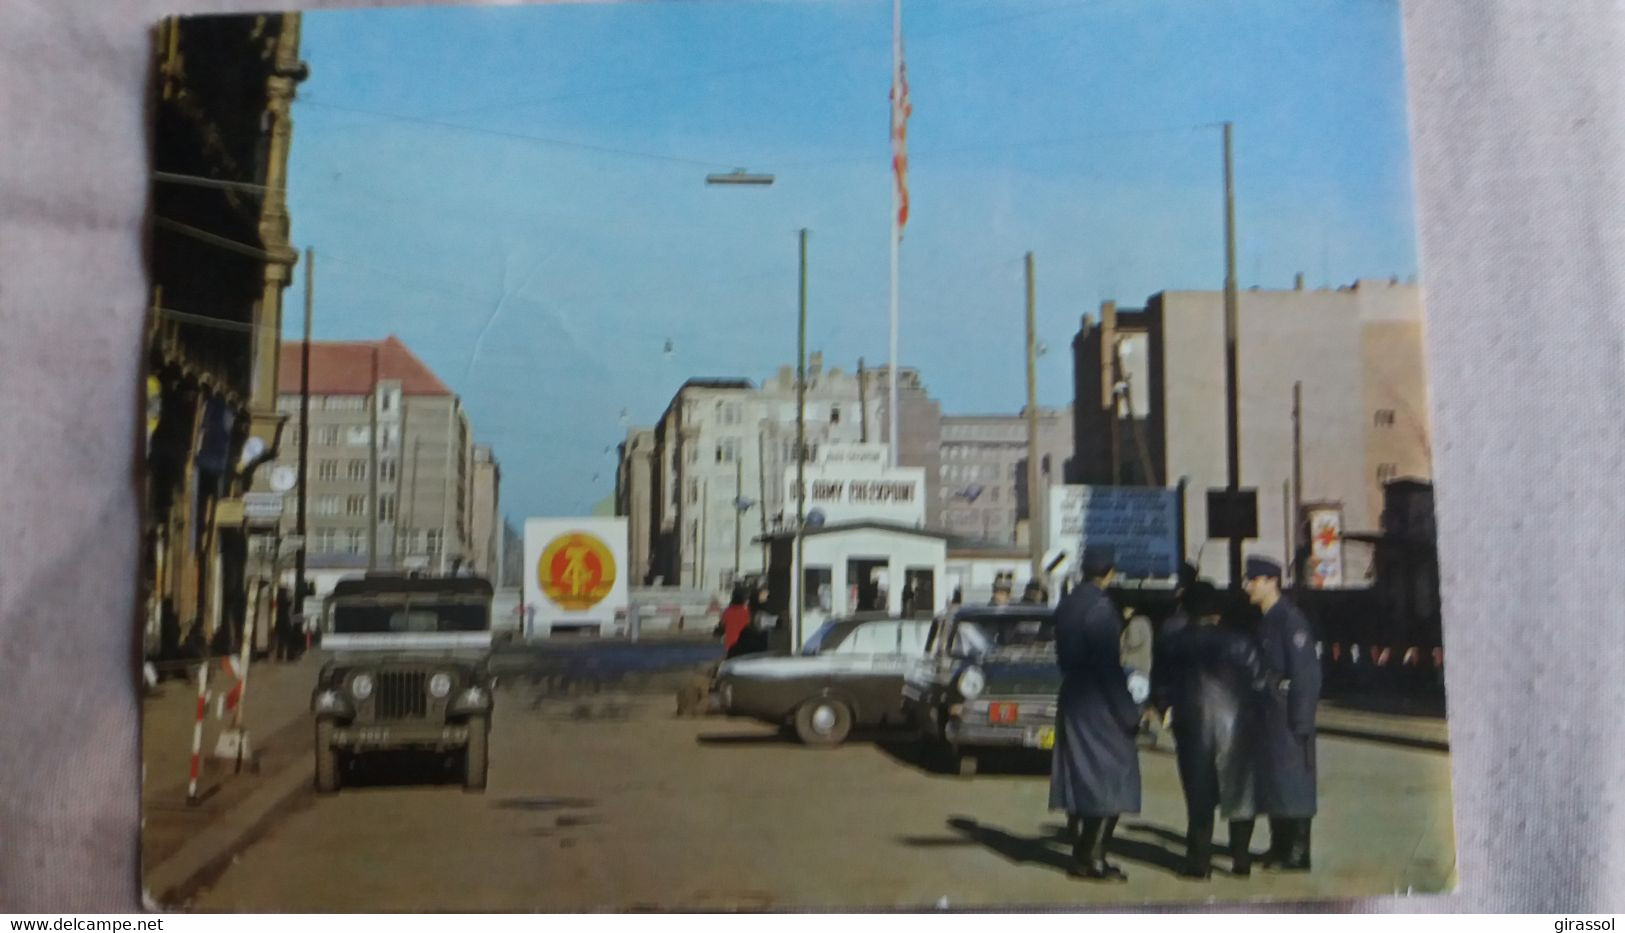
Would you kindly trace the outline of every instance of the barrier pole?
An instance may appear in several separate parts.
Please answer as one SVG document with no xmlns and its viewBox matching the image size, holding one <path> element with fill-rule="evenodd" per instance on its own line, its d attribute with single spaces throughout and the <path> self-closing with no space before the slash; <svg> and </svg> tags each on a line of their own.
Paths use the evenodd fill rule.
<svg viewBox="0 0 1625 933">
<path fill-rule="evenodd" d="M 209 659 L 205 657 L 199 666 L 196 714 L 192 742 L 187 800 L 188 805 L 195 805 L 198 801 L 198 785 L 201 763 L 201 749 L 206 707 Z"/>
</svg>

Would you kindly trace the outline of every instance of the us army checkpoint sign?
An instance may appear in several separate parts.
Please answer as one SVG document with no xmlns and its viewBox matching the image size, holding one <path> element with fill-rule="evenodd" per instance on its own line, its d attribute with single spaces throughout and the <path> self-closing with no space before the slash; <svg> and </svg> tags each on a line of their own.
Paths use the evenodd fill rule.
<svg viewBox="0 0 1625 933">
<path fill-rule="evenodd" d="M 613 631 L 617 612 L 627 609 L 630 587 L 627 574 L 628 526 L 626 518 L 583 517 L 579 518 L 530 518 L 525 522 L 524 630 L 526 639 L 547 639 L 555 627 L 566 626 L 576 628 L 596 626 L 599 633 L 607 635 Z"/>
</svg>

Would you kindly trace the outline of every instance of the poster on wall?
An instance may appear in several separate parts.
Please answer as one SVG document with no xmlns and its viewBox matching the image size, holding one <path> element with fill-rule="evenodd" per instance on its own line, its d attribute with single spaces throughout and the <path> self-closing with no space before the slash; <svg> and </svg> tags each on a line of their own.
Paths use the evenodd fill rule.
<svg viewBox="0 0 1625 933">
<path fill-rule="evenodd" d="M 1307 512 L 1310 540 L 1308 567 L 1308 583 L 1313 588 L 1320 589 L 1339 587 L 1343 585 L 1344 574 L 1342 544 L 1342 510 L 1340 506 L 1328 505 L 1307 507 Z"/>
</svg>

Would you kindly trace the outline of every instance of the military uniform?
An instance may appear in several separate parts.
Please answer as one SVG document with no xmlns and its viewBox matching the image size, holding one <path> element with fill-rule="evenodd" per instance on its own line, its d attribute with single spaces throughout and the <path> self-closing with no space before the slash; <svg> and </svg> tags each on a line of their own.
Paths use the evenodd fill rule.
<svg viewBox="0 0 1625 933">
<path fill-rule="evenodd" d="M 1187 804 L 1187 876 L 1209 876 L 1215 807 L 1230 824 L 1232 871 L 1243 876 L 1251 870 L 1249 847 L 1255 813 L 1254 736 L 1262 682 L 1260 656 L 1252 639 L 1231 626 L 1190 622 L 1169 637 L 1158 667 L 1163 702 L 1171 708 L 1179 773 Z M 1203 594 L 1208 603 L 1193 610 L 1199 616 L 1217 615 L 1219 608 L 1214 596 Z"/>
<path fill-rule="evenodd" d="M 1271 817 L 1271 847 L 1268 863 L 1291 870 L 1309 869 L 1310 821 L 1317 812 L 1315 714 L 1321 691 L 1321 671 L 1309 622 L 1284 596 L 1264 613 L 1258 629 L 1258 643 L 1268 688 L 1260 713 L 1258 756 L 1258 811 Z"/>
<path fill-rule="evenodd" d="M 1049 806 L 1077 819 L 1083 829 L 1074 853 L 1080 863 L 1076 873 L 1095 878 L 1120 879 L 1123 873 L 1104 862 L 1105 850 L 1120 814 L 1140 812 L 1141 792 L 1137 749 L 1134 739 L 1141 711 L 1129 694 L 1126 675 L 1120 663 L 1119 614 L 1109 597 L 1094 583 L 1085 583 L 1070 592 L 1056 610 L 1056 649 L 1063 680 L 1059 690 Z M 1104 561 L 1109 571 L 1110 558 L 1086 553 L 1086 573 Z"/>
</svg>

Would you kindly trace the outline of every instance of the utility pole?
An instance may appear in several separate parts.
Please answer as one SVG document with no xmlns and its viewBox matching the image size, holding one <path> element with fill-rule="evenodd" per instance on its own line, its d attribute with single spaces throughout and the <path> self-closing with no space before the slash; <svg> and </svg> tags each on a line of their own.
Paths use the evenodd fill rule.
<svg viewBox="0 0 1625 933">
<path fill-rule="evenodd" d="M 1302 409 L 1301 405 L 1302 381 L 1295 381 L 1293 391 L 1292 419 L 1293 429 L 1292 497 L 1291 501 L 1290 532 L 1288 536 L 1289 552 L 1289 564 L 1292 569 L 1292 578 L 1295 585 L 1301 577 L 1303 569 L 1298 547 L 1298 537 L 1302 532 L 1303 495 L 1302 458 Z"/>
<path fill-rule="evenodd" d="M 1223 125 L 1225 259 L 1224 309 L 1227 472 L 1227 488 L 1232 504 L 1239 499 L 1240 481 L 1239 457 L 1238 368 L 1237 350 L 1238 330 L 1238 302 L 1236 271 L 1236 255 L 1232 123 L 1227 120 Z M 1242 556 L 1243 540 L 1232 526 L 1229 541 L 1229 569 L 1231 590 L 1239 590 L 1242 582 Z M 1233 507 L 1231 517 L 1233 523 L 1239 516 Z"/>
<path fill-rule="evenodd" d="M 790 589 L 793 596 L 790 654 L 800 654 L 802 621 L 803 585 L 803 536 L 806 513 L 805 465 L 806 459 L 805 436 L 806 342 L 807 312 L 807 228 L 802 228 L 799 233 L 798 346 L 796 448 L 796 483 L 797 511 L 794 544 L 794 581 Z M 890 414 L 893 438 L 896 432 L 896 411 Z M 894 387 L 892 396 L 895 400 L 895 362 L 890 377 Z"/>
<path fill-rule="evenodd" d="M 418 469 L 419 452 L 421 439 L 414 438 L 412 446 L 412 454 L 407 482 L 407 507 L 405 524 L 409 549 L 414 548 L 416 544 L 416 529 L 413 523 L 415 516 L 416 484 Z"/>
<path fill-rule="evenodd" d="M 310 377 L 313 310 L 314 249 L 306 248 L 303 344 L 301 350 L 300 427 L 298 457 L 298 485 L 296 531 L 299 540 L 291 612 L 303 613 L 308 549 L 307 526 L 308 487 L 308 455 L 310 432 Z"/>
<path fill-rule="evenodd" d="M 451 476 L 453 464 L 453 433 L 457 404 L 456 396 L 448 398 L 448 413 L 445 435 L 445 452 L 442 491 L 442 509 L 440 535 L 438 545 L 437 575 L 444 576 L 446 572 L 447 555 L 450 543 L 449 538 L 451 506 Z"/>
<path fill-rule="evenodd" d="M 395 570 L 404 569 L 402 546 L 403 515 L 405 506 L 404 485 L 403 481 L 404 465 L 400 463 L 401 458 L 398 454 L 394 459 L 395 471 L 393 475 L 394 501 L 394 509 L 391 520 L 391 560 Z M 398 450 L 404 452 L 408 423 L 407 398 L 403 390 L 399 398 L 400 426 Z"/>
<path fill-rule="evenodd" d="M 736 493 L 734 505 L 735 517 L 734 535 L 735 539 L 735 549 L 733 575 L 736 585 L 741 575 L 742 563 L 742 530 L 743 514 L 745 510 L 742 484 L 743 472 L 743 451 L 736 449 L 734 453 L 736 468 Z"/>
<path fill-rule="evenodd" d="M 1038 430 L 1039 423 L 1036 393 L 1036 344 L 1034 257 L 1029 251 L 1025 254 L 1026 316 L 1026 378 L 1028 434 L 1028 491 L 1029 549 L 1031 565 L 1031 580 L 1039 580 L 1042 573 L 1044 546 L 1041 534 L 1041 498 Z"/>
<path fill-rule="evenodd" d="M 860 405 L 860 442 L 868 443 L 868 416 L 866 396 L 866 385 L 864 359 L 859 357 L 857 367 L 858 388 Z"/>
<path fill-rule="evenodd" d="M 378 381 L 379 373 L 377 344 L 372 347 L 372 374 L 369 404 L 369 471 L 368 475 L 369 501 L 368 506 L 369 526 L 368 570 L 378 569 L 379 520 L 378 459 L 378 433 L 379 429 L 378 408 L 379 394 Z"/>
</svg>

